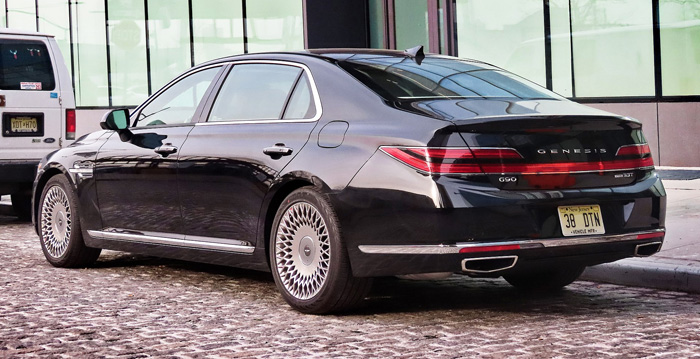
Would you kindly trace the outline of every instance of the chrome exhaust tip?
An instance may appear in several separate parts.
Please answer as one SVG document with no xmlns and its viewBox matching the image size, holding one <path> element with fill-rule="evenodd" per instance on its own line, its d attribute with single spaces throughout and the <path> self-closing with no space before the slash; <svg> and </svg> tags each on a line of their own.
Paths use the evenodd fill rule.
<svg viewBox="0 0 700 359">
<path fill-rule="evenodd" d="M 635 246 L 634 257 L 645 257 L 650 256 L 660 251 L 663 242 L 652 242 L 650 243 L 643 244 Z"/>
<path fill-rule="evenodd" d="M 518 260 L 518 256 L 514 255 L 510 256 L 485 257 L 469 258 L 462 260 L 462 271 L 467 273 L 478 274 L 486 274 L 506 270 L 514 267 Z"/>
</svg>

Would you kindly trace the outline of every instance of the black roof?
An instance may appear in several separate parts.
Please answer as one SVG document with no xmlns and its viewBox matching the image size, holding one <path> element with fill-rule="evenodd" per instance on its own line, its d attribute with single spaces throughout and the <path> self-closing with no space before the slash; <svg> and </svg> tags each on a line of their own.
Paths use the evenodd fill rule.
<svg viewBox="0 0 700 359">
<path fill-rule="evenodd" d="M 218 63 L 232 61 L 238 61 L 247 59 L 256 60 L 266 60 L 280 59 L 280 57 L 292 58 L 296 56 L 300 56 L 313 57 L 326 60 L 335 61 L 343 61 L 355 55 L 375 55 L 379 57 L 404 57 L 408 56 L 405 51 L 401 50 L 373 49 L 359 48 L 326 48 L 322 49 L 309 49 L 300 51 L 278 52 L 268 52 L 241 54 L 224 57 L 208 61 L 197 66 L 205 66 Z M 464 61 L 487 64 L 481 61 L 470 59 L 460 58 L 444 55 L 427 53 L 425 57 L 439 57 L 457 59 Z"/>
</svg>

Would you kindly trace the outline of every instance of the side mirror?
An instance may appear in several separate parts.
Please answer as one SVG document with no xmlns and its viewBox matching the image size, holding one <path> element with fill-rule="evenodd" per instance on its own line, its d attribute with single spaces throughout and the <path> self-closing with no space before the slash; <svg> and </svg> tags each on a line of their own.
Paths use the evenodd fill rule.
<svg viewBox="0 0 700 359">
<path fill-rule="evenodd" d="M 129 109 L 116 109 L 109 112 L 104 115 L 100 125 L 102 129 L 117 131 L 122 141 L 126 142 L 130 140 L 132 136 L 132 132 L 128 130 L 129 124 Z"/>
<path fill-rule="evenodd" d="M 107 129 L 117 131 L 123 130 L 129 127 L 129 109 L 115 109 L 105 114 L 100 124 L 103 129 Z"/>
</svg>

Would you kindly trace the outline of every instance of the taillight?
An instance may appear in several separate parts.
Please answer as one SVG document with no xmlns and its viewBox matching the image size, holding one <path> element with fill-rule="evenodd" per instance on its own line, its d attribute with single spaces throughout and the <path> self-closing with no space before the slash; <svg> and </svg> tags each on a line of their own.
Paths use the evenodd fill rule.
<svg viewBox="0 0 700 359">
<path fill-rule="evenodd" d="M 66 109 L 66 134 L 65 138 L 68 140 L 73 140 L 75 139 L 76 129 L 76 114 L 75 109 Z"/>
<path fill-rule="evenodd" d="M 637 145 L 633 145 L 621 146 L 616 153 L 616 157 L 623 156 L 630 156 L 628 155 L 637 156 L 651 156 L 650 148 L 648 144 L 641 144 Z"/>
<path fill-rule="evenodd" d="M 496 174 L 547 175 L 587 172 L 599 172 L 629 170 L 649 168 L 654 166 L 649 146 L 645 144 L 621 146 L 613 159 L 575 162 L 571 161 L 565 161 L 546 163 L 526 163 L 522 155 L 516 150 L 512 148 L 456 148 L 406 147 L 383 146 L 379 149 L 398 160 L 418 170 L 432 174 Z"/>
<path fill-rule="evenodd" d="M 479 174 L 483 173 L 481 167 L 477 161 L 482 160 L 507 159 L 522 159 L 522 157 L 515 149 L 489 148 L 479 148 L 475 149 L 463 148 L 440 148 L 418 147 L 396 147 L 384 146 L 379 149 L 403 163 L 419 170 L 433 174 Z"/>
</svg>

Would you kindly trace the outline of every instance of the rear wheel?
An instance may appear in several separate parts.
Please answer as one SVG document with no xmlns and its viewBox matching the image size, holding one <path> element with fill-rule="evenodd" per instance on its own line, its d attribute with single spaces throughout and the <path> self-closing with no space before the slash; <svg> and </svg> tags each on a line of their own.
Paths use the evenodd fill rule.
<svg viewBox="0 0 700 359">
<path fill-rule="evenodd" d="M 581 275 L 585 268 L 584 266 L 575 266 L 571 267 L 567 267 L 548 269 L 507 275 L 503 278 L 509 283 L 519 289 L 533 291 L 553 291 L 558 290 L 572 283 Z"/>
<path fill-rule="evenodd" d="M 54 176 L 47 183 L 42 193 L 37 220 L 41 245 L 45 256 L 48 262 L 57 267 L 84 267 L 92 264 L 99 256 L 101 249 L 87 247 L 84 243 L 81 232 L 77 197 L 67 179 L 61 176 Z"/>
<path fill-rule="evenodd" d="M 341 230 L 335 213 L 325 196 L 314 189 L 306 187 L 292 192 L 283 202 L 276 214 L 272 229 L 270 241 L 270 259 L 275 283 L 289 305 L 300 312 L 319 314 L 342 311 L 353 308 L 363 300 L 371 286 L 371 278 L 353 278 L 346 250 L 341 240 Z"/>
<path fill-rule="evenodd" d="M 11 195 L 12 208 L 15 214 L 22 220 L 31 220 L 31 195 L 22 193 L 23 194 L 15 194 Z"/>
</svg>

